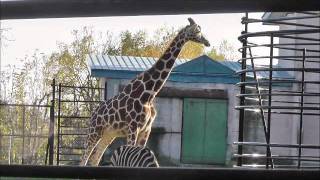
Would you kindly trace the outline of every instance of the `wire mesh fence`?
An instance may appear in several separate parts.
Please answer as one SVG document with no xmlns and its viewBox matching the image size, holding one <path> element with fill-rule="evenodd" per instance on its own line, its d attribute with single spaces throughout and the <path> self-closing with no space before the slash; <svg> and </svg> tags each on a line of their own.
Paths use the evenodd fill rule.
<svg viewBox="0 0 320 180">
<path fill-rule="evenodd" d="M 50 106 L 44 105 L 32 105 L 10 104 L 0 104 L 1 111 L 1 115 L 0 117 L 1 121 L 0 146 L 0 164 L 45 164 L 45 159 L 46 159 L 49 131 L 50 111 L 49 113 Z"/>
</svg>

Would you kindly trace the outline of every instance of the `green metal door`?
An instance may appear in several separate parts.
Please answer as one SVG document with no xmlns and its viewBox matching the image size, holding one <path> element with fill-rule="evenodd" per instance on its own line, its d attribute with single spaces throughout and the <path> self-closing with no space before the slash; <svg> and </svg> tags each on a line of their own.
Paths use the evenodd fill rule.
<svg viewBox="0 0 320 180">
<path fill-rule="evenodd" d="M 185 98 L 184 101 L 183 126 L 182 147 L 182 162 L 185 163 L 210 164 L 225 164 L 226 147 L 227 117 L 228 108 L 226 100 L 204 99 L 189 98 Z"/>
</svg>

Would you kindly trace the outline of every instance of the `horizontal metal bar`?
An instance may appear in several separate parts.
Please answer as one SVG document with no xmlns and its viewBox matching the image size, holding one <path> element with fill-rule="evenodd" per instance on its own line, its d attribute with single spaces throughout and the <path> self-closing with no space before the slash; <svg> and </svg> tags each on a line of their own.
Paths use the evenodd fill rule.
<svg viewBox="0 0 320 180">
<path fill-rule="evenodd" d="M 319 33 L 320 31 L 319 29 L 301 29 L 297 30 L 283 30 L 265 31 L 251 32 L 243 34 L 238 37 L 238 40 L 242 42 L 244 40 L 247 38 L 252 37 L 270 36 L 271 36 L 271 34 L 275 37 L 277 37 L 285 35 L 303 34 L 308 34 Z M 293 36 L 292 38 L 294 38 Z"/>
<path fill-rule="evenodd" d="M 302 102 L 296 101 L 292 101 L 276 100 L 271 100 L 271 102 L 282 103 L 294 104 L 298 104 Z M 267 99 L 263 99 L 259 100 L 259 98 L 254 98 L 246 97 L 246 100 L 257 101 L 255 102 L 261 101 L 265 102 L 269 101 Z M 320 105 L 320 101 L 319 103 L 309 102 L 304 102 L 305 105 Z"/>
<path fill-rule="evenodd" d="M 266 157 L 266 154 L 259 154 L 254 153 L 250 154 L 244 154 L 240 155 L 238 154 L 234 154 L 234 156 L 246 156 L 259 157 L 261 156 Z M 299 157 L 301 156 L 295 155 L 277 155 L 273 154 L 272 157 L 290 157 L 288 158 L 293 157 Z M 320 159 L 320 156 L 313 156 L 306 155 L 300 157 L 308 158 Z"/>
<path fill-rule="evenodd" d="M 288 56 L 281 55 L 277 56 L 272 56 L 272 58 L 277 59 L 283 59 L 294 58 L 298 58 L 296 59 L 289 59 L 292 60 L 303 62 L 302 61 L 301 59 L 304 57 L 302 56 L 297 55 L 295 56 Z M 267 59 L 271 57 L 269 56 L 253 56 L 251 57 L 243 58 L 239 59 L 240 61 L 247 60 L 247 61 L 250 60 L 263 59 Z M 320 62 L 320 61 L 315 61 L 307 60 L 311 58 L 316 59 L 320 58 L 320 56 L 318 55 L 307 55 L 309 56 L 305 56 L 306 60 L 306 62 Z M 320 34 L 320 31 L 319 32 Z"/>
<path fill-rule="evenodd" d="M 11 134 L 0 134 L 0 137 L 11 137 L 9 136 L 13 137 L 20 138 L 26 137 L 35 138 L 48 138 L 48 135 L 29 135 L 15 134 L 9 135 Z"/>
<path fill-rule="evenodd" d="M 260 87 L 263 84 L 268 84 L 270 83 L 275 84 L 292 83 L 303 83 L 308 84 L 306 83 L 313 84 L 320 84 L 320 81 L 304 81 L 304 82 L 297 80 L 285 80 L 275 79 L 273 80 L 260 80 L 259 83 Z M 241 82 L 235 84 L 239 86 L 244 85 L 255 85 L 258 83 L 255 81 L 248 81 L 246 82 Z"/>
<path fill-rule="evenodd" d="M 60 118 L 76 119 L 87 119 L 92 117 L 90 116 L 73 116 L 61 115 Z M 59 117 L 57 116 L 56 116 L 54 117 Z"/>
<path fill-rule="evenodd" d="M 272 114 L 276 114 L 289 115 L 300 115 L 302 114 L 300 112 L 292 111 L 288 112 L 290 111 L 271 111 Z M 320 113 L 305 113 L 305 112 L 301 115 L 307 116 L 320 116 Z M 256 112 L 258 111 L 251 109 L 250 109 L 245 109 L 243 110 L 253 112 L 251 111 Z M 268 113 L 265 111 L 263 111 L 263 113 Z M 240 108 L 239 110 L 241 110 Z"/>
<path fill-rule="evenodd" d="M 83 154 L 77 153 L 63 153 L 59 152 L 59 154 L 63 156 L 63 155 L 66 156 L 70 156 L 74 155 L 75 156 L 79 156 Z"/>
<path fill-rule="evenodd" d="M 297 157 L 288 157 L 274 156 L 270 157 L 264 156 L 258 156 L 242 155 L 234 155 L 235 158 L 246 157 L 244 158 L 260 159 L 269 159 L 286 160 L 298 160 L 302 161 L 315 162 L 320 162 L 320 159 L 305 158 L 301 156 L 301 158 Z M 320 163 L 319 166 L 316 166 L 320 168 Z"/>
<path fill-rule="evenodd" d="M 244 21 L 250 23 L 255 23 L 259 22 L 268 23 L 274 25 L 287 25 L 303 27 L 316 28 L 320 28 L 320 26 L 314 25 L 304 24 L 300 23 L 288 22 L 282 22 L 282 21 L 278 19 L 263 20 L 251 19 L 246 20 L 248 21 Z M 311 16 L 311 18 L 317 18 L 320 16 Z"/>
<path fill-rule="evenodd" d="M 80 160 L 76 160 L 64 159 L 59 159 L 59 161 L 60 161 L 64 162 L 62 161 L 67 162 L 80 162 Z"/>
<path fill-rule="evenodd" d="M 88 134 L 80 134 L 79 132 L 79 134 L 65 133 L 60 133 L 59 136 L 83 136 Z"/>
<path fill-rule="evenodd" d="M 290 34 L 291 35 L 279 35 L 278 38 L 289 39 L 301 40 L 312 41 L 318 41 L 316 42 L 320 41 L 320 39 L 318 38 L 311 38 L 296 36 L 294 36 Z M 319 33 L 320 31 L 319 29 L 318 29 L 319 32 L 316 33 Z"/>
<path fill-rule="evenodd" d="M 272 92 L 287 93 L 301 93 L 301 91 L 288 90 L 274 89 L 273 88 Z M 318 96 L 320 96 L 320 93 L 315 91 L 304 91 L 305 94 L 314 94 Z M 263 88 L 259 87 L 259 90 L 262 91 L 268 91 L 268 88 Z M 250 86 L 246 86 L 246 88 L 250 88 L 254 89 L 252 88 L 257 89 L 254 87 Z"/>
<path fill-rule="evenodd" d="M 301 71 L 308 72 L 315 72 L 320 73 L 320 68 L 257 68 L 253 69 L 246 69 L 240 70 L 235 73 L 240 74 L 241 74 L 245 72 L 250 72 L 267 71 L 269 72 L 270 70 L 275 72 L 282 71 L 296 71 L 303 72 Z"/>
<path fill-rule="evenodd" d="M 60 146 L 59 149 L 84 149 L 84 147 L 72 147 L 68 146 L 70 147 L 66 146 Z"/>
<path fill-rule="evenodd" d="M 60 100 L 60 102 L 66 103 L 71 102 L 73 103 L 78 102 L 76 103 L 80 102 L 91 103 L 99 103 L 104 101 L 93 101 L 79 100 Z"/>
<path fill-rule="evenodd" d="M 301 115 L 301 113 L 299 112 L 285 112 L 281 111 L 283 112 L 279 111 L 271 111 L 271 113 L 276 114 L 284 114 L 297 115 Z M 320 116 L 320 113 L 309 113 L 303 112 L 302 115 L 307 116 Z"/>
<path fill-rule="evenodd" d="M 264 22 L 277 22 L 277 23 L 281 21 L 295 20 L 302 19 L 308 19 L 319 18 L 320 16 L 319 14 L 314 14 L 312 15 L 295 16 L 289 17 L 279 17 L 272 19 L 273 18 L 269 19 L 253 19 L 249 18 L 247 19 L 243 19 L 242 23 L 247 23 Z"/>
<path fill-rule="evenodd" d="M 271 170 L 264 169 L 228 168 L 186 168 L 188 167 L 180 168 L 175 167 L 147 168 L 136 168 L 114 167 L 100 167 L 66 166 L 42 166 L 20 165 L 0 165 L 0 174 L 5 177 L 24 177 L 61 178 L 100 179 L 106 179 L 115 178 L 120 179 L 161 180 L 167 179 L 184 180 L 191 180 L 195 179 L 199 180 L 212 179 L 247 179 L 245 180 L 258 179 L 264 180 L 271 179 L 275 180 L 292 179 L 301 179 L 316 180 L 320 175 L 320 171 L 316 170 L 273 169 Z"/>
<path fill-rule="evenodd" d="M 267 106 L 251 105 L 245 105 L 243 106 L 235 106 L 235 109 L 287 109 L 302 110 L 300 109 L 307 110 L 320 110 L 320 107 L 314 107 L 298 106 Z"/>
<path fill-rule="evenodd" d="M 297 51 L 302 51 L 305 49 L 293 47 L 285 47 L 288 46 L 305 46 L 303 47 L 307 49 L 307 52 L 311 52 L 320 53 L 320 50 L 319 50 L 314 49 L 306 48 L 306 46 L 316 46 L 320 45 L 320 43 L 283 43 L 279 44 L 273 44 L 273 48 L 277 49 L 281 49 Z M 242 52 L 243 49 L 247 49 L 251 48 L 252 49 L 258 47 L 271 47 L 271 44 L 259 44 L 252 43 L 248 41 L 247 43 L 250 45 L 244 46 L 243 46 L 239 48 L 238 49 L 239 52 Z M 247 55 L 252 55 L 248 53 Z"/>
<path fill-rule="evenodd" d="M 235 145 L 240 145 L 244 146 L 242 145 L 257 146 L 265 146 L 276 147 L 293 148 L 297 148 L 302 147 L 300 148 L 316 149 L 320 149 L 320 145 L 304 144 L 299 145 L 297 144 L 287 144 L 271 143 L 270 144 L 255 142 L 234 142 Z"/>
<path fill-rule="evenodd" d="M 106 88 L 95 87 L 81 86 L 75 86 L 65 85 L 61 84 L 60 86 L 63 88 L 70 88 L 85 89 L 96 89 L 103 90 Z M 57 1 L 56 3 L 58 3 Z M 59 86 L 58 84 L 57 86 Z"/>
<path fill-rule="evenodd" d="M 200 14 L 219 13 L 226 12 L 230 13 L 241 12 L 256 12 L 273 11 L 277 12 L 292 11 L 316 11 L 320 5 L 319 0 L 310 0 L 306 1 L 298 0 L 246 0 L 230 0 L 226 1 L 220 0 L 168 0 L 159 0 L 155 1 L 145 0 L 67 0 L 29 0 L 25 1 L 17 0 L 12 0 L 8 1 L 1 1 L 1 19 L 53 18 L 78 17 L 118 16 L 147 15 L 159 15 L 182 14 Z"/>
<path fill-rule="evenodd" d="M 318 94 L 308 93 L 298 94 L 298 92 L 296 93 L 272 93 L 271 96 L 302 96 L 300 95 L 307 96 L 319 96 Z M 269 94 L 267 93 L 254 93 L 250 94 L 236 94 L 236 97 L 248 97 L 263 96 L 269 96 Z"/>
<path fill-rule="evenodd" d="M 85 127 L 73 126 L 68 126 L 60 125 L 60 128 L 73 128 L 82 129 L 86 129 L 89 127 Z"/>
<path fill-rule="evenodd" d="M 242 166 L 244 167 L 240 167 L 234 166 L 234 168 L 252 168 L 256 169 L 259 168 L 259 169 L 267 167 L 265 166 L 267 165 L 257 164 L 243 164 Z M 274 165 L 274 168 L 280 169 L 281 167 L 281 169 L 288 168 L 286 169 L 291 168 L 297 168 L 297 165 L 293 165 L 295 164 L 291 165 Z M 316 166 L 301 165 L 300 168 L 304 170 L 317 170 L 320 168 Z"/>
<path fill-rule="evenodd" d="M 39 105 L 25 104 L 10 104 L 0 103 L 0 106 L 6 106 L 21 107 L 46 107 L 47 108 L 52 106 L 50 105 Z"/>
</svg>

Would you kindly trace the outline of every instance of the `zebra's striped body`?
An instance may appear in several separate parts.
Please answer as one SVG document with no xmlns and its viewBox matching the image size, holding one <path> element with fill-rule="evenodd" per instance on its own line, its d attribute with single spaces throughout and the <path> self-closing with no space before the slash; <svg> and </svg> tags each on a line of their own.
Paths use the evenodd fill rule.
<svg viewBox="0 0 320 180">
<path fill-rule="evenodd" d="M 154 154 L 149 148 L 140 146 L 133 146 L 123 145 L 125 146 L 121 146 L 114 151 L 111 157 L 111 164 L 112 166 L 131 167 L 159 167 L 159 165 L 156 158 Z"/>
</svg>

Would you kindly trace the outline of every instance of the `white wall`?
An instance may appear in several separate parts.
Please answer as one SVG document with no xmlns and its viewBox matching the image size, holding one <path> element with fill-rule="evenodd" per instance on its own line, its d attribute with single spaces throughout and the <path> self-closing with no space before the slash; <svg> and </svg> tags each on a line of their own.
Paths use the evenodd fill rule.
<svg viewBox="0 0 320 180">
<path fill-rule="evenodd" d="M 320 125 L 319 116 L 303 116 L 303 135 L 302 144 L 309 144 L 320 145 Z M 287 142 L 295 144 L 298 142 L 299 116 L 292 116 L 294 117 L 286 121 L 288 122 L 281 124 L 279 124 L 278 131 L 284 130 L 289 132 L 291 127 L 292 134 L 291 141 Z M 315 18 L 313 19 L 305 19 L 295 20 L 294 22 L 319 26 L 320 24 L 320 18 Z M 297 62 L 295 63 L 291 61 L 280 61 L 279 65 L 283 67 L 295 67 L 297 68 L 302 67 L 302 62 Z M 320 93 L 320 84 L 307 84 L 305 88 L 305 92 L 311 92 Z M 308 52 L 308 49 L 320 50 L 320 45 L 307 46 L 297 45 L 291 47 L 300 48 L 307 48 L 307 55 L 314 55 L 319 56 L 319 53 Z M 310 81 L 320 81 L 320 77 L 319 73 L 305 73 L 305 80 Z M 288 39 L 280 38 L 280 43 L 305 43 L 316 42 L 314 41 Z M 320 150 L 313 149 L 303 149 L 302 154 L 307 155 L 320 156 Z M 294 51 L 280 50 L 278 55 L 297 55 L 302 56 L 302 52 Z M 320 103 L 320 96 L 316 97 L 304 97 L 304 101 L 307 103 L 314 102 Z M 305 27 L 297 27 L 282 25 L 280 25 L 280 30 L 295 29 L 305 29 Z M 299 37 L 320 38 L 320 33 L 315 34 L 308 34 L 296 35 Z M 307 62 L 306 65 L 307 68 L 320 68 L 320 63 L 315 63 Z M 293 74 L 297 80 L 301 80 L 301 72 L 291 72 L 292 76 Z M 281 142 L 281 140 L 275 136 L 281 137 L 286 134 L 284 132 L 273 135 L 275 140 Z M 297 91 L 301 90 L 301 86 L 295 84 L 292 90 Z M 296 97 L 289 99 L 300 102 L 300 97 Z M 297 155 L 297 150 L 292 148 L 292 155 Z M 290 16 L 302 16 L 296 13 Z M 320 62 L 319 58 L 315 59 L 308 59 L 311 60 L 316 60 Z M 317 112 L 315 111 L 304 111 L 307 112 Z M 292 121 L 291 124 L 289 121 Z M 319 107 L 319 105 L 316 106 Z"/>
<path fill-rule="evenodd" d="M 163 128 L 165 132 L 161 136 L 159 147 L 160 154 L 164 155 L 168 158 L 175 162 L 180 162 L 181 150 L 182 117 L 183 103 L 183 99 L 179 98 L 166 98 L 162 97 L 160 98 L 156 98 L 156 102 L 157 116 L 155 121 L 152 127 L 159 128 Z M 228 94 L 228 112 L 227 147 L 227 163 L 229 163 L 232 154 L 236 152 L 233 146 L 233 142 L 237 141 L 238 135 L 238 111 L 234 109 L 235 105 L 237 104 L 235 96 L 236 90 L 235 92 L 236 87 L 230 84 L 192 83 L 187 83 L 167 82 L 165 86 L 168 87 L 178 87 L 181 89 L 200 89 L 198 88 L 207 89 L 217 89 L 226 90 Z M 110 98 L 118 93 L 118 89 L 120 84 L 124 85 L 128 83 L 128 80 L 122 80 L 108 79 L 107 82 L 108 84 L 107 89 L 108 93 L 107 97 Z"/>
</svg>

